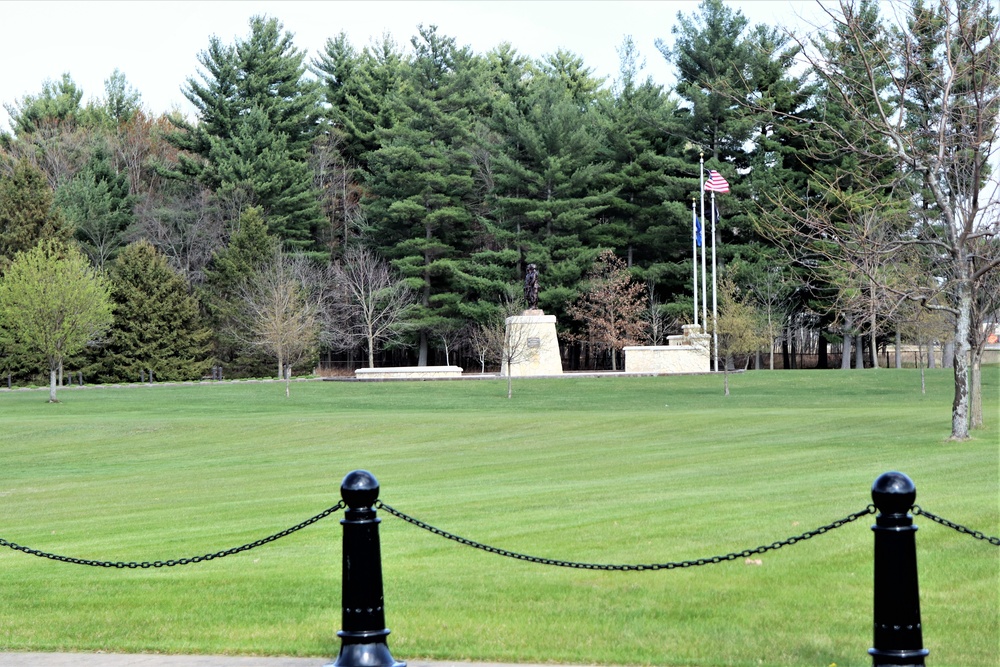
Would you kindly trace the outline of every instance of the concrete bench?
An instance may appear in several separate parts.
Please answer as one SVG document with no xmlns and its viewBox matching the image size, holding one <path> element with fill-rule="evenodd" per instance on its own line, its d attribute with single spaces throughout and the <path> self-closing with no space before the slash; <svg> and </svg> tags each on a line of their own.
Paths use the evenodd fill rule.
<svg viewBox="0 0 1000 667">
<path fill-rule="evenodd" d="M 462 374 L 462 368 L 457 366 L 413 366 L 409 367 L 361 368 L 355 371 L 355 377 L 360 380 L 416 380 L 460 378 Z"/>
</svg>

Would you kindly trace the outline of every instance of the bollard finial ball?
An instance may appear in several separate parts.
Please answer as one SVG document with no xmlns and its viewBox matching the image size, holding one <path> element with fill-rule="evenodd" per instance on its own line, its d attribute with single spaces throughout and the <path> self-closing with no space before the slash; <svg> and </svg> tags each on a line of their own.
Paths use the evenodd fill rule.
<svg viewBox="0 0 1000 667">
<path fill-rule="evenodd" d="M 879 476 L 873 484 L 871 493 L 873 502 L 879 511 L 888 514 L 906 514 L 913 505 L 916 497 L 916 489 L 912 480 L 906 475 L 900 472 L 890 471 Z"/>
<path fill-rule="evenodd" d="M 365 470 L 354 470 L 345 476 L 341 485 L 341 495 L 343 499 L 351 509 L 367 508 L 373 506 L 379 495 L 379 483 L 373 474 Z"/>
</svg>

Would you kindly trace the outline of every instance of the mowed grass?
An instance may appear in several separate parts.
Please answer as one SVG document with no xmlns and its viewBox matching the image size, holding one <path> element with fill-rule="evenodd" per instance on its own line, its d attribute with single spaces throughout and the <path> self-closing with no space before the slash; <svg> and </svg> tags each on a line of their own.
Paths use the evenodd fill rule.
<svg viewBox="0 0 1000 667">
<path fill-rule="evenodd" d="M 871 484 L 882 472 L 899 469 L 913 478 L 922 508 L 991 535 L 1000 535 L 1000 373 L 995 365 L 984 371 L 986 426 L 968 443 L 949 442 L 951 372 L 927 371 L 928 392 L 922 396 L 918 370 L 757 372 L 731 376 L 732 396 L 722 396 L 722 377 L 578 378 L 515 381 L 513 400 L 507 401 L 504 380 L 430 383 L 295 383 L 286 401 L 283 385 L 250 383 L 67 390 L 50 406 L 45 392 L 0 393 L 0 538 L 37 549 L 89 560 L 155 561 L 190 557 L 242 545 L 294 525 L 338 502 L 342 476 L 357 467 L 372 471 L 381 482 L 383 502 L 444 529 L 506 549 L 552 558 L 601 563 L 653 563 L 719 555 L 781 540 L 842 518 L 869 505 Z M 395 658 L 672 666 L 871 665 L 873 517 L 762 556 L 683 570 L 623 573 L 564 569 L 510 560 L 452 543 L 380 512 L 389 645 Z M 0 650 L 204 653 L 335 656 L 340 646 L 340 514 L 258 549 L 202 564 L 147 570 L 102 569 L 55 562 L 0 548 Z M 1000 549 L 916 516 L 925 645 L 936 667 L 1000 665 Z"/>
</svg>

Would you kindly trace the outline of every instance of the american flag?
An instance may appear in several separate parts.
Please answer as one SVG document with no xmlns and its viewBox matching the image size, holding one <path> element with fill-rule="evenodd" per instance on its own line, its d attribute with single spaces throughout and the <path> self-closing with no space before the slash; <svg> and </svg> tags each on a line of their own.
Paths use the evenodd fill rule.
<svg viewBox="0 0 1000 667">
<path fill-rule="evenodd" d="M 719 172 L 715 170 L 709 170 L 709 177 L 705 184 L 704 189 L 708 192 L 727 193 L 730 191 L 729 184 Z"/>
</svg>

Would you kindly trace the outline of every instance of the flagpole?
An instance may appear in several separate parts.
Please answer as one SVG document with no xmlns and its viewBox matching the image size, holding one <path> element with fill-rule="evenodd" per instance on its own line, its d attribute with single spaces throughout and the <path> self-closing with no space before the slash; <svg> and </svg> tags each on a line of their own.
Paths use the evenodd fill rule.
<svg viewBox="0 0 1000 667">
<path fill-rule="evenodd" d="M 702 321 L 707 330 L 707 283 L 706 260 L 706 245 L 704 237 L 705 232 L 704 219 L 705 221 L 704 172 L 704 154 L 700 153 L 700 182 L 701 204 L 701 218 L 703 225 L 703 241 L 701 247 L 702 309 Z"/>
<path fill-rule="evenodd" d="M 712 215 L 711 226 L 712 246 L 711 250 L 712 264 L 712 311 L 713 351 L 713 370 L 718 372 L 718 346 L 717 323 L 717 294 L 716 265 L 715 225 L 716 221 L 715 190 L 711 194 L 711 203 Z"/>
<path fill-rule="evenodd" d="M 698 259 L 697 250 L 697 217 L 695 205 L 695 200 L 692 196 L 692 201 L 691 205 L 692 211 L 692 241 L 693 263 L 693 293 L 694 315 L 694 324 L 699 325 L 698 310 L 698 274 L 697 263 Z"/>
</svg>

